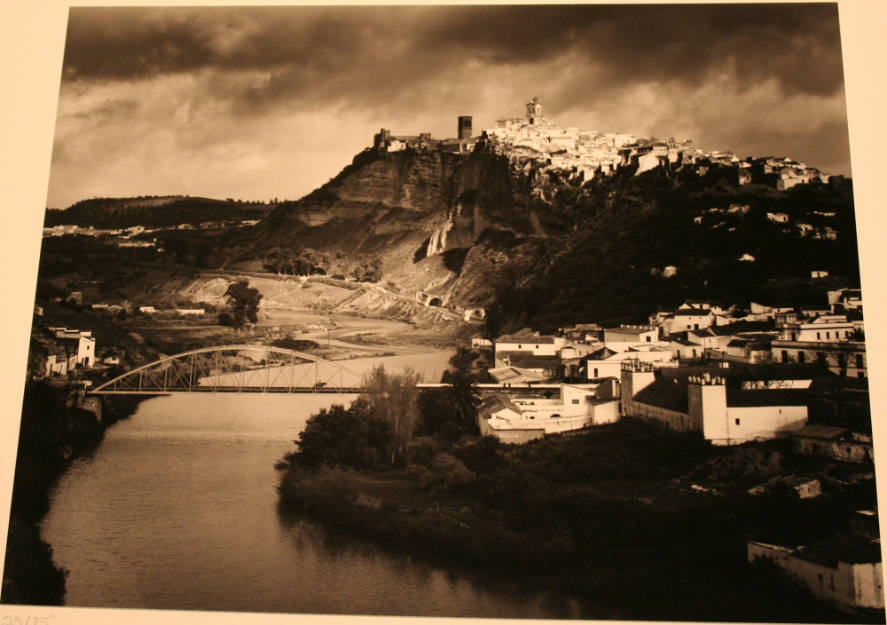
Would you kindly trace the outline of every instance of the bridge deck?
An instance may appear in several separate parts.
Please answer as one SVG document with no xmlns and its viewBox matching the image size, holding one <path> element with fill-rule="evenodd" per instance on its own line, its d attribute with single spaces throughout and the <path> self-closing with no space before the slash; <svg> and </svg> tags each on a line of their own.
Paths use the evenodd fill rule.
<svg viewBox="0 0 887 625">
<path fill-rule="evenodd" d="M 199 387 L 188 389 L 152 390 L 148 389 L 138 390 L 134 389 L 114 390 L 103 390 L 87 391 L 87 395 L 169 395 L 185 393 L 275 393 L 308 394 L 359 394 L 362 389 L 358 387 L 292 387 L 245 387 L 225 386 Z"/>
</svg>

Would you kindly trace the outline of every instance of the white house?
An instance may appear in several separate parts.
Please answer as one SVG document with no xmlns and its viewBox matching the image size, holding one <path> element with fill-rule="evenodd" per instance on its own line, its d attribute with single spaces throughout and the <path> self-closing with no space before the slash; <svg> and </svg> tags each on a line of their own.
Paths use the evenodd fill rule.
<svg viewBox="0 0 887 625">
<path fill-rule="evenodd" d="M 478 409 L 478 424 L 482 435 L 493 435 L 504 442 L 521 443 L 550 434 L 580 429 L 618 420 L 618 398 L 606 397 L 597 397 L 596 388 L 592 387 L 561 384 L 558 398 L 548 398 L 528 396 L 510 398 L 504 395 L 497 395 L 486 398 Z"/>
<path fill-rule="evenodd" d="M 63 327 L 50 327 L 49 330 L 54 333 L 55 339 L 64 346 L 65 352 L 75 357 L 75 362 L 77 366 L 91 367 L 95 364 L 95 354 L 96 340 L 92 335 L 91 331 L 70 330 Z"/>
<path fill-rule="evenodd" d="M 802 364 L 816 364 L 826 367 L 832 372 L 839 375 L 862 378 L 867 377 L 867 359 L 865 342 L 861 341 L 838 340 L 808 341 L 774 340 L 771 344 L 771 359 L 778 362 L 796 362 Z"/>
<path fill-rule="evenodd" d="M 644 344 L 652 344 L 658 342 L 658 330 L 655 326 L 647 325 L 628 325 L 624 324 L 616 328 L 609 328 L 604 330 L 604 342 L 605 346 L 615 351 L 624 351 L 633 345 Z"/>
<path fill-rule="evenodd" d="M 662 329 L 665 334 L 676 334 L 683 331 L 704 329 L 714 324 L 715 316 L 711 309 L 701 309 L 689 308 L 680 308 L 662 322 Z"/>
<path fill-rule="evenodd" d="M 761 558 L 769 560 L 784 570 L 817 597 L 846 608 L 884 609 L 882 567 L 879 542 L 859 536 L 845 535 L 834 537 L 806 547 L 794 548 L 754 541 L 748 542 L 747 546 L 749 563 Z"/>
<path fill-rule="evenodd" d="M 566 343 L 566 339 L 562 337 L 526 334 L 528 335 L 505 335 L 498 337 L 495 341 L 495 349 L 497 356 L 501 352 L 523 352 L 538 356 L 556 356 L 558 352 Z"/>
<path fill-rule="evenodd" d="M 673 339 L 670 343 L 670 350 L 676 359 L 685 360 L 694 360 L 702 357 L 705 353 L 705 347 L 699 342 L 688 337 Z"/>
<path fill-rule="evenodd" d="M 45 369 L 44 374 L 46 377 L 59 376 L 63 376 L 67 375 L 69 368 L 69 363 L 73 367 L 75 356 L 68 357 L 64 353 L 61 352 L 48 355 L 45 361 Z"/>
<path fill-rule="evenodd" d="M 784 324 L 779 338 L 782 340 L 808 342 L 819 341 L 845 340 L 850 338 L 860 324 L 847 320 L 845 315 L 821 315 L 810 322 L 798 323 L 788 323 Z"/>
<path fill-rule="evenodd" d="M 587 356 L 584 361 L 587 379 L 592 380 L 608 377 L 618 378 L 621 373 L 622 363 L 626 361 L 637 361 L 647 363 L 657 367 L 674 365 L 674 355 L 671 349 L 665 344 L 652 346 L 647 349 L 631 348 L 625 351 L 616 351 L 605 347 Z"/>
</svg>

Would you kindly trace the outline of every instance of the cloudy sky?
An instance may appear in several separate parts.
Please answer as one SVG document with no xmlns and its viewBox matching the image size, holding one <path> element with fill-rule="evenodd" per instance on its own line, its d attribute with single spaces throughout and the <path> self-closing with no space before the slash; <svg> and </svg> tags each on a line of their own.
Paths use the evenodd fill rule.
<svg viewBox="0 0 887 625">
<path fill-rule="evenodd" d="M 525 100 L 538 95 L 547 117 L 562 125 L 659 137 L 694 138 L 703 149 L 731 149 L 739 155 L 787 155 L 833 173 L 850 174 L 838 14 L 834 4 L 779 5 L 563 6 L 72 8 L 70 12 L 47 205 L 59 209 L 86 197 L 178 194 L 249 199 L 298 198 L 331 178 L 384 127 L 402 135 L 428 131 L 441 138 L 455 135 L 457 115 L 473 115 L 475 131 L 492 126 L 498 117 L 522 115 Z"/>
</svg>

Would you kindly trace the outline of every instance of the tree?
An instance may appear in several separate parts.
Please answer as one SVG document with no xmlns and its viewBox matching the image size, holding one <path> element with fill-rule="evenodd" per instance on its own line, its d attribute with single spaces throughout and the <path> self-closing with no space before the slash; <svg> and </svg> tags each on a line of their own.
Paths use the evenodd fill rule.
<svg viewBox="0 0 887 625">
<path fill-rule="evenodd" d="M 480 400 L 474 381 L 469 374 L 460 369 L 453 372 L 446 372 L 442 381 L 450 385 L 444 388 L 423 390 L 420 396 L 421 419 L 420 432 L 442 440 L 455 441 L 467 434 L 478 434 L 477 410 Z"/>
<path fill-rule="evenodd" d="M 259 303 L 262 297 L 258 289 L 250 287 L 248 281 L 245 280 L 231 283 L 225 293 L 228 303 L 231 307 L 232 325 L 236 328 L 241 328 L 248 321 L 252 323 L 257 323 L 257 314 Z"/>
<path fill-rule="evenodd" d="M 487 309 L 484 321 L 483 338 L 493 342 L 500 335 L 503 319 L 503 312 L 502 307 L 498 304 L 494 304 Z"/>
<path fill-rule="evenodd" d="M 318 413 L 309 418 L 297 441 L 298 450 L 286 456 L 290 463 L 309 468 L 315 468 L 325 464 L 331 466 L 339 465 L 348 466 L 358 469 L 375 469 L 385 462 L 390 453 L 391 441 L 391 430 L 389 424 L 371 413 L 367 403 L 358 399 L 347 409 L 340 405 L 334 405 L 328 409 L 323 409 Z"/>
<path fill-rule="evenodd" d="M 391 463 L 397 465 L 405 460 L 408 446 L 411 440 L 419 420 L 419 395 L 416 385 L 420 380 L 418 373 L 410 369 L 401 374 L 387 374 L 383 365 L 378 365 L 365 378 L 362 392 L 359 399 L 365 401 L 369 408 L 369 412 L 375 417 L 389 424 L 393 438 L 391 453 Z"/>
</svg>

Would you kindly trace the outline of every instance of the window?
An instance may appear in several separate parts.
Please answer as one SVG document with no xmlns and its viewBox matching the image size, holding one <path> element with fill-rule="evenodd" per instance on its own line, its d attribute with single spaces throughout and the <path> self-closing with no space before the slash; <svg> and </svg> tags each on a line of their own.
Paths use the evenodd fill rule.
<svg viewBox="0 0 887 625">
<path fill-rule="evenodd" d="M 826 332 L 826 339 L 830 339 L 831 338 L 830 336 L 830 332 Z"/>
<path fill-rule="evenodd" d="M 572 404 L 579 404 L 580 402 L 580 400 L 578 399 L 572 399 Z"/>
<path fill-rule="evenodd" d="M 817 359 L 817 363 L 821 366 L 825 366 L 826 364 L 825 352 L 817 352 L 816 355 Z"/>
<path fill-rule="evenodd" d="M 858 371 L 857 373 L 857 377 L 860 378 L 865 378 L 865 372 L 863 371 Z"/>
<path fill-rule="evenodd" d="M 817 340 L 820 340 L 821 339 L 821 335 L 820 332 L 817 332 L 816 335 Z"/>
<path fill-rule="evenodd" d="M 522 345 L 520 343 L 518 346 L 518 349 L 522 349 Z"/>
<path fill-rule="evenodd" d="M 651 342 L 651 338 L 653 338 L 649 335 L 647 335 L 646 338 L 646 342 Z"/>
<path fill-rule="evenodd" d="M 739 426 L 740 424 L 740 418 L 735 418 L 735 425 Z"/>
<path fill-rule="evenodd" d="M 798 363 L 802 364 L 805 363 L 806 359 L 806 353 L 802 351 L 798 351 Z"/>
<path fill-rule="evenodd" d="M 857 354 L 855 355 L 855 359 L 856 367 L 858 368 L 862 368 L 864 367 L 862 354 Z"/>
<path fill-rule="evenodd" d="M 781 354 L 782 360 L 782 362 L 789 362 L 789 355 L 787 350 L 782 350 Z"/>
<path fill-rule="evenodd" d="M 598 368 L 594 368 L 593 373 L 593 374 L 595 378 L 599 377 Z"/>
</svg>

